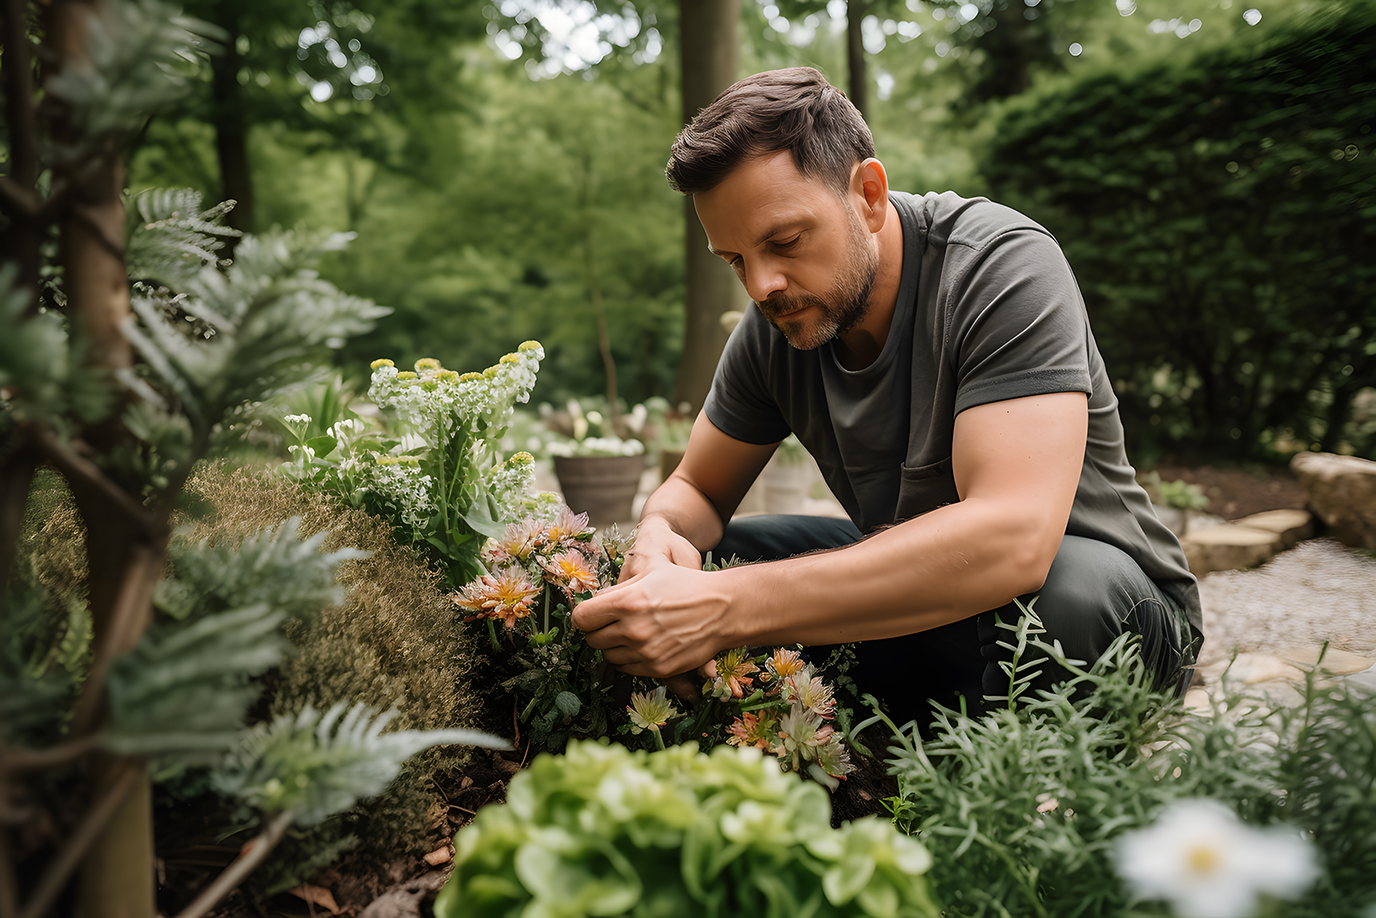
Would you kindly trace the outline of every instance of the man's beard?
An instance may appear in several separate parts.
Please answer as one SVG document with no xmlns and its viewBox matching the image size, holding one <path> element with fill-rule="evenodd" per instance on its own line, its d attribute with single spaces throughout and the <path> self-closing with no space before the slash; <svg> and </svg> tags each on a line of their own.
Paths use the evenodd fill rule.
<svg viewBox="0 0 1376 918">
<path fill-rule="evenodd" d="M 853 210 L 847 207 L 848 225 L 848 250 L 841 270 L 831 290 L 824 296 L 805 294 L 791 296 L 785 293 L 776 293 L 757 304 L 765 318 L 783 333 L 792 346 L 801 350 L 811 350 L 829 342 L 852 329 L 865 318 L 870 308 L 869 300 L 877 273 L 878 256 L 869 245 L 863 228 Z M 790 314 L 807 307 L 814 307 L 820 317 L 811 324 L 789 318 Z"/>
</svg>

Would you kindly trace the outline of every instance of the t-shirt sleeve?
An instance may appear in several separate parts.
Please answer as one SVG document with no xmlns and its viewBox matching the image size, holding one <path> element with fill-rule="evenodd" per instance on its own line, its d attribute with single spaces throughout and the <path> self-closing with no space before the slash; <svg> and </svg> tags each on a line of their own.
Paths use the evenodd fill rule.
<svg viewBox="0 0 1376 918">
<path fill-rule="evenodd" d="M 1093 393 L 1089 363 L 1091 342 L 1087 316 L 1076 280 L 1056 241 L 1043 231 L 1029 228 L 1004 231 L 983 245 L 961 247 L 968 264 L 948 303 L 948 353 L 954 356 L 957 381 L 955 412 L 995 401 L 1061 392 Z"/>
<path fill-rule="evenodd" d="M 767 382 L 770 347 L 770 325 L 752 304 L 728 339 L 703 408 L 712 424 L 728 436 L 749 443 L 762 445 L 776 443 L 787 437 L 791 431 Z"/>
</svg>

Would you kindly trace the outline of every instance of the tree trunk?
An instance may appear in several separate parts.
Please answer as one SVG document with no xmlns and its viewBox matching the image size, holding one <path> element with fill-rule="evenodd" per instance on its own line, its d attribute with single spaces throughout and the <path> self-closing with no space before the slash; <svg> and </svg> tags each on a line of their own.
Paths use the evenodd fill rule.
<svg viewBox="0 0 1376 918">
<path fill-rule="evenodd" d="M 212 73 L 213 122 L 216 134 L 216 146 L 221 178 L 221 199 L 237 201 L 236 206 L 226 217 L 228 225 L 247 233 L 253 231 L 255 204 L 247 141 L 248 126 L 245 122 L 241 86 L 237 77 L 242 64 L 236 45 L 237 38 L 240 33 L 238 17 L 233 3 L 221 3 L 218 24 L 229 33 L 223 53 L 211 57 Z M 230 255 L 236 238 L 228 238 L 225 255 Z"/>
<path fill-rule="evenodd" d="M 152 586 L 161 572 L 165 540 L 153 534 L 141 506 L 75 450 L 53 439 L 46 450 L 57 457 L 70 457 L 64 471 L 88 528 L 87 552 L 91 573 L 90 603 L 97 655 L 84 688 L 86 716 L 78 715 L 71 728 L 75 736 L 95 728 L 110 658 L 136 643 L 151 614 Z M 133 366 L 133 353 L 120 325 L 131 316 L 129 285 L 123 257 L 124 209 L 122 201 L 124 170 L 118 155 L 113 152 L 59 171 L 54 180 L 71 186 L 73 199 L 60 222 L 60 244 L 65 271 L 63 282 L 73 326 L 87 340 L 86 364 L 115 372 Z M 132 792 L 97 837 L 82 863 L 77 918 L 145 918 L 155 912 L 151 804 L 146 768 L 141 767 Z M 68 0 L 52 5 L 48 21 L 60 68 L 77 64 L 85 59 L 86 19 L 99 13 L 100 4 Z M 111 418 L 81 432 L 83 439 L 99 452 L 108 453 L 130 437 L 115 411 Z M 103 755 L 92 764 L 93 801 L 109 790 L 112 774 L 126 765 Z"/>
<path fill-rule="evenodd" d="M 867 118 L 869 113 L 869 95 L 867 65 L 861 27 L 870 5 L 866 0 L 851 0 L 847 4 L 847 24 L 848 98 L 863 117 Z"/>
<path fill-rule="evenodd" d="M 685 198 L 686 294 L 684 344 L 674 391 L 674 403 L 688 402 L 694 410 L 700 407 L 707 393 L 726 336 L 719 320 L 722 313 L 738 306 L 743 296 L 735 277 L 723 261 L 707 252 L 707 241 L 689 196 Z M 682 93 L 684 124 L 735 80 L 738 62 L 737 30 L 740 0 L 680 0 Z"/>
<path fill-rule="evenodd" d="M 3 86 L 6 106 L 5 116 L 8 127 L 9 165 L 6 178 L 22 192 L 33 192 L 38 172 L 38 136 L 33 91 L 31 46 L 28 37 L 28 0 L 6 0 L 0 11 L 0 46 L 4 51 L 0 61 L 0 82 Z M 33 215 L 16 206 L 5 208 L 11 224 L 0 237 L 0 250 L 17 262 L 19 270 L 18 284 L 33 291 L 35 307 L 39 274 L 41 234 Z"/>
</svg>

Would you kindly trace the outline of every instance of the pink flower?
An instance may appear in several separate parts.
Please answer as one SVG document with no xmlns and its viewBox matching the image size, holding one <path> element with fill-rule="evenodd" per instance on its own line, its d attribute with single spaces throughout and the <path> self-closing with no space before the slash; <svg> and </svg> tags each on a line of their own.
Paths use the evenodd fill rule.
<svg viewBox="0 0 1376 918">
<path fill-rule="evenodd" d="M 585 555 L 576 549 L 568 549 L 551 558 L 544 566 L 545 578 L 556 585 L 571 597 L 577 593 L 596 591 L 600 587 L 596 571 L 591 567 Z"/>
<path fill-rule="evenodd" d="M 475 613 L 469 620 L 480 618 L 502 619 L 508 629 L 514 627 L 515 621 L 530 614 L 533 603 L 541 588 L 530 581 L 525 572 L 515 566 L 497 570 L 494 574 L 485 574 L 463 587 L 459 593 L 451 596 L 452 601 L 460 607 Z"/>
<path fill-rule="evenodd" d="M 549 550 L 554 550 L 591 533 L 587 513 L 574 514 L 567 505 L 561 505 L 554 519 L 544 531 L 546 546 Z"/>
<path fill-rule="evenodd" d="M 828 685 L 819 677 L 808 678 L 810 671 L 786 678 L 784 694 L 785 699 L 800 705 L 805 709 L 825 719 L 831 719 L 835 709 L 834 688 Z"/>
</svg>

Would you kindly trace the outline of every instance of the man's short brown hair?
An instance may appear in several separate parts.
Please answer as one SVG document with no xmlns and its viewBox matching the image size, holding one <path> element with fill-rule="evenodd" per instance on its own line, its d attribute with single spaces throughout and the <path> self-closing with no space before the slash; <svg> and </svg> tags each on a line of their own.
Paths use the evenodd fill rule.
<svg viewBox="0 0 1376 918">
<path fill-rule="evenodd" d="M 665 173 L 671 186 L 685 195 L 711 190 L 747 159 L 788 149 L 798 170 L 805 176 L 822 181 L 841 194 L 848 188 L 854 164 L 874 156 L 873 136 L 855 106 L 818 71 L 808 66 L 759 73 L 736 82 L 698 113 L 676 138 Z"/>
</svg>

